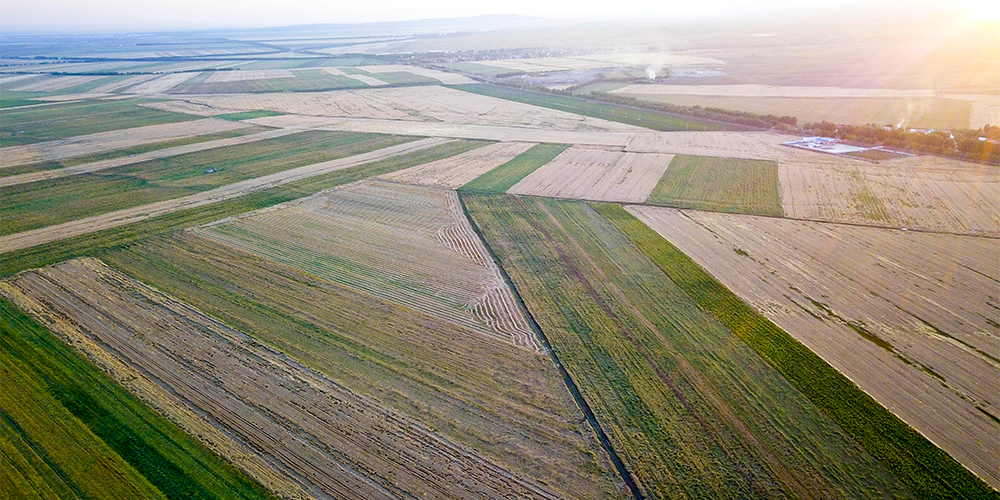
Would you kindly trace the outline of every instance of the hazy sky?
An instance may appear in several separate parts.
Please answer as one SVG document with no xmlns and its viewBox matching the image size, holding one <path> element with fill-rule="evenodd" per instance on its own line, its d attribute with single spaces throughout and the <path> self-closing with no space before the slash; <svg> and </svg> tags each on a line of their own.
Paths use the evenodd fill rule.
<svg viewBox="0 0 1000 500">
<path fill-rule="evenodd" d="M 470 16 L 486 14 L 516 14 L 532 16 L 612 19 L 633 18 L 648 19 L 742 13 L 766 10 L 813 8 L 822 6 L 872 3 L 855 0 L 698 0 L 694 1 L 592 0 L 565 1 L 511 0 L 484 2 L 453 0 L 412 1 L 396 0 L 90 0 L 0 0 L 0 29 L 10 30 L 129 31 L 196 28 L 256 27 L 324 23 L 348 23 Z M 962 4 L 991 4 L 999 0 L 957 0 Z M 899 2 L 909 6 L 913 2 Z"/>
</svg>

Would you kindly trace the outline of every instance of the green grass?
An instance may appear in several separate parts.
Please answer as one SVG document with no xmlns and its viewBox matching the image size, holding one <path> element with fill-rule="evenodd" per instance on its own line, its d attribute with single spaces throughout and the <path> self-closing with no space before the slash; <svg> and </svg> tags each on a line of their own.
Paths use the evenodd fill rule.
<svg viewBox="0 0 1000 500">
<path fill-rule="evenodd" d="M 783 215 L 779 190 L 778 166 L 776 161 L 676 155 L 645 202 L 650 204 L 702 210 L 779 217 Z"/>
<path fill-rule="evenodd" d="M 479 94 L 573 113 L 663 131 L 700 130 L 742 130 L 742 128 L 685 117 L 681 117 L 657 111 L 629 107 L 616 104 L 592 101 L 576 97 L 552 94 L 486 84 L 451 85 L 452 88 Z"/>
<path fill-rule="evenodd" d="M 596 210 L 621 231 L 689 296 L 703 309 L 733 331 L 816 405 L 851 435 L 920 499 L 977 499 L 1000 498 L 998 493 L 902 421 L 802 344 L 746 304 L 689 257 L 618 205 L 608 204 L 595 205 Z"/>
<path fill-rule="evenodd" d="M 0 147 L 14 146 L 58 139 L 87 134 L 150 125 L 193 120 L 201 117 L 157 110 L 136 105 L 134 100 L 103 102 L 84 102 L 25 109 L 0 110 Z"/>
<path fill-rule="evenodd" d="M 35 100 L 36 98 L 46 96 L 46 93 L 36 92 L 23 92 L 0 90 L 0 109 L 5 108 L 21 106 L 35 105 L 43 103 L 44 101 Z"/>
<path fill-rule="evenodd" d="M 485 173 L 461 187 L 459 191 L 480 194 L 502 194 L 526 176 L 553 159 L 569 147 L 568 145 L 548 144 L 538 144 L 504 164 Z"/>
<path fill-rule="evenodd" d="M 231 113 L 219 115 L 214 115 L 213 118 L 215 118 L 232 121 L 238 121 L 259 118 L 283 115 L 287 113 L 267 110 L 256 110 L 254 111 L 250 111 Z"/>
<path fill-rule="evenodd" d="M 87 256 L 97 256 L 108 250 L 139 242 L 160 235 L 300 198 L 328 188 L 387 173 L 455 155 L 482 145 L 480 141 L 454 141 L 434 147 L 329 173 L 204 206 L 170 213 L 130 224 L 2 254 L 0 258 L 0 276 L 10 275 L 23 270 L 40 267 L 76 257 Z"/>
<path fill-rule="evenodd" d="M 346 157 L 402 143 L 413 139 L 404 137 L 334 132 L 308 131 L 281 137 L 147 161 L 108 169 L 97 172 L 12 186 L 0 201 L 0 234 L 10 234 L 99 214 L 198 193 L 228 184 L 320 162 Z"/>
<path fill-rule="evenodd" d="M 4 451 L 0 464 L 0 474 L 16 488 L 6 492 L 41 498 L 159 498 L 176 499 L 199 498 L 270 498 L 266 491 L 129 393 L 50 332 L 0 297 L 0 357 L 2 361 L 4 388 L 0 393 L 0 446 Z"/>
<path fill-rule="evenodd" d="M 269 129 L 263 127 L 251 126 L 239 129 L 203 135 L 181 138 L 158 142 L 143 144 L 106 152 L 78 156 L 62 159 L 22 165 L 0 169 L 0 177 L 15 175 L 39 171 L 63 168 L 132 155 L 140 154 L 173 147 L 247 135 L 264 131 Z"/>
<path fill-rule="evenodd" d="M 788 497 L 812 498 L 831 495 L 853 498 L 908 498 L 908 492 L 891 474 L 732 332 L 704 311 L 606 220 L 584 202 L 498 195 L 482 196 L 462 194 L 468 211 L 511 279 L 557 355 L 578 386 L 624 461 L 649 498 L 715 498 Z"/>
</svg>

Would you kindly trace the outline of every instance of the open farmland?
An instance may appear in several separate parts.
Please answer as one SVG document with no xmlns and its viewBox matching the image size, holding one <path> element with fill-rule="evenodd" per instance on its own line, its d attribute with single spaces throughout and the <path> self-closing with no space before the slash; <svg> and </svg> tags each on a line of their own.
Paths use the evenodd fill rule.
<svg viewBox="0 0 1000 500">
<path fill-rule="evenodd" d="M 805 395 L 867 449 L 916 495 L 922 498 L 1000 498 L 1000 494 L 932 442 L 904 422 L 811 350 L 748 305 L 688 256 L 619 205 L 604 204 L 596 208 L 609 221 L 628 235 L 629 240 L 647 256 L 704 310 L 729 328 L 781 373 Z"/>
<path fill-rule="evenodd" d="M 476 81 L 462 75 L 435 70 L 416 66 L 402 65 L 368 65 L 363 67 L 363 72 L 374 74 L 376 79 L 381 74 L 390 73 L 409 73 L 438 81 L 443 84 L 448 85 L 452 85 L 476 83 Z"/>
<path fill-rule="evenodd" d="M 51 179 L 101 171 L 111 168 L 201 151 L 253 142 L 298 133 L 298 130 L 282 129 L 266 129 L 262 127 L 246 126 L 227 132 L 187 137 L 173 140 L 144 144 L 139 146 L 97 154 L 73 157 L 58 161 L 48 161 L 0 170 L 0 187 L 5 187 Z"/>
<path fill-rule="evenodd" d="M 250 125 L 213 119 L 205 119 L 188 122 L 169 123 L 124 129 L 72 137 L 59 140 L 5 148 L 0 149 L 0 169 L 31 163 L 56 160 L 72 157 L 106 152 L 144 144 L 181 138 L 229 131 L 247 127 Z"/>
<path fill-rule="evenodd" d="M 16 82 L 9 85 L 5 85 L 5 90 L 16 91 L 41 92 L 53 92 L 62 90 L 79 85 L 91 82 L 102 77 L 96 76 L 63 76 L 47 75 L 40 78 L 21 82 Z"/>
<path fill-rule="evenodd" d="M 1000 484 L 994 451 L 1000 447 L 995 421 L 1000 413 L 1000 402 L 993 381 L 1000 379 L 997 343 L 1000 331 L 995 322 L 997 270 L 995 264 L 1000 255 L 996 240 L 948 235 L 911 233 L 874 228 L 631 206 L 629 210 L 691 257 L 749 304 L 809 347 L 907 422 L 992 484 Z"/>
<path fill-rule="evenodd" d="M 167 112 L 142 107 L 127 101 L 113 101 L 109 102 L 87 102 L 63 104 L 46 107 L 4 110 L 0 110 L 0 146 L 4 147 L 28 144 L 102 132 L 160 124 L 194 120 L 195 116 Z"/>
<path fill-rule="evenodd" d="M 827 155 L 813 154 L 813 158 L 791 161 L 781 161 L 778 168 L 783 209 L 787 216 L 795 218 L 976 235 L 1000 237 L 1000 167 L 929 156 L 921 156 L 889 161 L 878 164 Z"/>
<path fill-rule="evenodd" d="M 497 143 L 448 158 L 385 175 L 382 179 L 403 183 L 442 187 L 452 189 L 456 189 L 499 166 L 504 164 L 533 147 L 532 143 Z"/>
<path fill-rule="evenodd" d="M 657 53 L 631 53 L 599 54 L 571 57 L 557 57 L 498 60 L 483 61 L 483 64 L 517 71 L 532 72 L 560 71 L 573 70 L 596 69 L 621 66 L 632 66 L 645 68 L 650 66 L 661 67 L 719 66 L 726 64 L 719 59 L 682 54 Z"/>
<path fill-rule="evenodd" d="M 543 481 L 562 498 L 615 498 L 619 488 L 598 445 L 592 438 L 548 358 L 496 338 L 488 336 L 298 270 L 275 261 L 248 254 L 187 231 L 105 255 L 107 262 L 211 315 L 269 345 L 355 393 L 377 401 L 384 408 L 392 408 L 393 418 L 418 420 L 420 427 L 470 450 L 468 459 L 483 457 L 510 471 L 523 482 Z M 393 447 L 398 438 L 390 438 L 383 443 Z M 433 454 L 425 459 L 434 464 Z"/>
<path fill-rule="evenodd" d="M 566 112 L 540 109 L 536 107 L 460 91 L 440 86 L 419 86 L 402 88 L 377 88 L 309 93 L 282 93 L 243 95 L 189 96 L 184 100 L 231 112 L 257 110 L 268 110 L 308 116 L 379 119 L 426 122 L 439 122 L 452 125 L 467 124 L 581 131 L 636 130 L 636 128 L 609 121 L 584 117 Z"/>
<path fill-rule="evenodd" d="M 3 368 L 3 389 L 0 393 L 0 479 L 5 496 L 34 499 L 119 498 L 179 499 L 188 498 L 219 499 L 272 499 L 261 487 L 216 456 L 181 429 L 130 394 L 67 344 L 68 338 L 59 338 L 4 298 L 0 296 L 0 358 Z M 0 283 L 3 295 L 20 295 L 6 283 Z M 18 306 L 30 311 L 29 304 L 19 300 Z"/>
<path fill-rule="evenodd" d="M 350 74 L 340 69 L 336 68 L 324 68 L 324 70 L 333 75 L 340 76 L 345 76 L 362 82 L 369 86 L 380 86 L 389 84 L 386 81 L 374 78 L 368 74 L 361 74 L 360 71 L 355 68 Z M 356 70 L 359 73 L 355 73 Z"/>
<path fill-rule="evenodd" d="M 484 173 L 461 187 L 460 191 L 481 194 L 500 194 L 505 192 L 526 176 L 547 163 L 566 150 L 568 146 L 557 144 L 538 144 L 502 165 Z"/>
<path fill-rule="evenodd" d="M 642 202 L 646 199 L 671 162 L 673 155 L 624 153 L 599 149 L 571 147 L 548 163 L 529 174 L 508 190 L 507 193 L 593 200 Z"/>
<path fill-rule="evenodd" d="M 304 132 L 263 140 L 105 169 L 95 173 L 40 181 L 16 186 L 0 200 L 0 213 L 3 217 L 0 235 L 7 235 L 100 214 L 186 196 L 310 165 L 352 156 L 404 142 L 410 139 L 397 137 L 323 132 Z"/>
<path fill-rule="evenodd" d="M 645 203 L 726 212 L 745 213 L 778 217 L 782 215 L 781 198 L 779 193 L 778 162 L 770 161 L 676 155 L 645 201 Z"/>
<path fill-rule="evenodd" d="M 263 79 L 293 78 L 297 75 L 291 71 L 287 70 L 258 70 L 238 71 L 217 71 L 211 74 L 205 81 L 205 83 L 212 83 L 241 81 Z"/>
<path fill-rule="evenodd" d="M 454 498 L 493 498 L 509 495 L 519 498 L 558 498 L 541 485 L 518 477 L 462 447 L 438 437 L 419 424 L 361 396 L 186 305 L 161 294 L 93 260 L 69 261 L 58 266 L 16 276 L 13 285 L 30 299 L 45 304 L 44 315 L 93 339 L 131 366 L 159 382 L 165 392 L 206 415 L 237 440 L 270 460 L 271 465 L 297 481 L 307 492 L 341 498 L 396 498 L 403 496 Z"/>
<path fill-rule="evenodd" d="M 647 496 L 654 498 L 729 498 L 794 496 L 907 497 L 907 491 L 880 465 L 737 337 L 710 317 L 606 221 L 583 202 L 497 196 L 462 196 L 471 216 L 514 283 L 550 343 L 612 439 L 614 446 Z"/>
<path fill-rule="evenodd" d="M 249 93 L 321 91 L 327 90 L 364 87 L 368 86 L 357 80 L 342 76 L 336 76 L 322 69 L 312 69 L 264 71 L 260 78 L 230 78 L 214 79 L 216 75 L 228 73 L 244 73 L 240 71 L 230 71 L 211 73 L 203 73 L 197 77 L 190 79 L 168 90 L 172 94 L 211 94 L 224 93 L 228 94 Z M 282 71 L 277 74 L 270 71 Z"/>
<path fill-rule="evenodd" d="M 235 221 L 196 230 L 198 234 L 297 268 L 335 282 L 490 336 L 536 351 L 541 348 L 492 260 L 465 220 L 454 192 L 432 188 L 389 184 L 374 181 L 349 186 L 323 193 L 273 211 L 268 211 Z"/>
<path fill-rule="evenodd" d="M 125 88 L 122 92 L 130 94 L 157 94 L 167 92 L 176 87 L 201 74 L 197 72 L 188 72 L 186 73 L 169 73 L 150 80 L 146 80 L 132 86 Z"/>
</svg>

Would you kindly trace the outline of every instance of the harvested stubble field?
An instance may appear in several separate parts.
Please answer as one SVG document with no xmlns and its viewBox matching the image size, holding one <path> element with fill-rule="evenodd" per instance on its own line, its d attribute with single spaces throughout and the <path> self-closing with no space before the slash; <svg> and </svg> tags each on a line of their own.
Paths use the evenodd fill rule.
<svg viewBox="0 0 1000 500">
<path fill-rule="evenodd" d="M 443 84 L 448 85 L 469 84 L 478 82 L 462 75 L 435 70 L 421 67 L 404 65 L 369 65 L 363 67 L 362 71 L 374 74 L 376 78 L 381 79 L 381 74 L 407 73 L 439 81 Z"/>
<path fill-rule="evenodd" d="M 204 82 L 207 83 L 233 82 L 250 80 L 267 79 L 294 78 L 296 74 L 288 70 L 233 70 L 231 71 L 217 71 L 212 73 Z"/>
<path fill-rule="evenodd" d="M 263 488 L 212 453 L 183 430 L 122 388 L 119 382 L 106 375 L 67 344 L 71 339 L 59 338 L 19 309 L 41 311 L 21 299 L 17 306 L 0 296 L 0 361 L 3 367 L 3 389 L 0 393 L 0 484 L 5 497 L 46 500 L 88 498 L 207 499 L 272 499 Z M 15 288 L 0 282 L 2 295 L 24 297 Z"/>
<path fill-rule="evenodd" d="M 590 200 L 644 202 L 673 159 L 673 155 L 624 153 L 599 149 L 571 147 L 540 168 L 529 174 L 508 190 L 507 193 Z"/>
<path fill-rule="evenodd" d="M 83 84 L 102 78 L 99 76 L 66 76 L 46 75 L 40 78 L 19 82 L 15 82 L 5 86 L 4 90 L 17 91 L 53 92 Z"/>
<path fill-rule="evenodd" d="M 526 176 L 547 163 L 566 150 L 569 146 L 558 144 L 540 144 L 535 146 L 507 162 L 483 174 L 461 187 L 460 191 L 481 194 L 500 194 L 505 192 Z"/>
<path fill-rule="evenodd" d="M 810 159 L 815 158 L 816 154 L 792 149 L 781 145 L 784 142 L 801 140 L 801 137 L 773 132 L 721 132 L 717 131 L 695 132 L 678 131 L 669 133 L 637 133 L 631 136 L 625 147 L 627 152 L 667 153 L 691 155 L 769 160 L 780 160 L 790 157 Z"/>
<path fill-rule="evenodd" d="M 516 143 L 499 143 L 490 145 L 445 159 L 425 164 L 382 176 L 382 179 L 401 183 L 441 187 L 451 189 L 457 189 L 499 166 L 505 164 L 535 145 L 528 143 L 514 142 Z"/>
<path fill-rule="evenodd" d="M 919 233 L 832 224 L 633 206 L 627 209 L 682 250 L 759 312 L 809 347 L 903 419 L 990 483 L 1000 485 L 995 452 L 1000 446 L 996 425 L 1000 407 L 995 381 L 1000 379 L 1000 351 L 997 347 L 1000 330 L 996 323 L 999 247 L 994 239 Z"/>
<path fill-rule="evenodd" d="M 941 449 L 900 419 L 807 347 L 745 303 L 692 259 L 619 205 L 602 204 L 594 206 L 606 219 L 627 235 L 632 244 L 637 247 L 704 311 L 710 314 L 733 331 L 821 410 L 832 418 L 877 460 L 886 467 L 919 498 L 966 499 L 1000 498 L 1000 494 Z"/>
<path fill-rule="evenodd" d="M 545 199 L 462 195 L 470 214 L 509 275 L 556 353 L 574 379 L 642 489 L 650 498 L 733 498 L 798 496 L 885 497 L 909 497 L 909 493 L 898 481 L 741 340 L 702 310 L 619 232 L 585 203 Z"/>
<path fill-rule="evenodd" d="M 175 200 L 148 205 L 28 233 L 0 239 L 3 257 L 0 261 L 0 274 L 6 275 L 76 257 L 98 255 L 108 250 L 147 240 L 153 237 L 305 197 L 323 190 L 454 155 L 480 146 L 475 142 L 426 140 L 387 148 L 349 158 L 304 167 L 254 180 Z"/>
<path fill-rule="evenodd" d="M 150 109 L 128 101 L 110 101 L 108 102 L 88 102 L 70 103 L 36 108 L 0 110 L 0 147 L 15 146 L 103 132 L 161 124 L 194 120 L 195 116 Z"/>
<path fill-rule="evenodd" d="M 544 482 L 556 496 L 567 498 L 619 497 L 617 480 L 548 358 L 457 325 L 349 288 L 271 260 L 245 253 L 188 231 L 105 255 L 109 264 L 171 295 L 281 351 L 355 393 L 374 400 L 397 420 L 419 421 L 419 427 L 468 451 L 467 461 L 489 461 L 509 471 L 512 484 Z M 385 439 L 382 453 L 394 457 L 398 438 Z M 431 466 L 437 461 L 432 454 L 426 458 Z"/>
<path fill-rule="evenodd" d="M 719 66 L 726 65 L 723 61 L 713 58 L 680 54 L 658 53 L 629 53 L 599 54 L 571 57 L 554 57 L 483 61 L 483 64 L 517 71 L 532 72 L 560 71 L 594 69 L 622 66 L 646 67 L 651 66 L 662 67 Z"/>
<path fill-rule="evenodd" d="M 377 162 L 425 149 L 435 160 L 442 157 L 434 154 L 435 145 L 448 150 L 448 141 L 437 139 L 427 139 L 399 144 L 399 138 L 381 137 L 398 145 L 318 163 L 310 164 L 236 182 L 193 194 L 69 221 L 0 237 L 0 253 L 11 252 L 63 239 L 70 238 L 179 211 L 212 204 L 279 186 L 318 177 L 314 182 L 304 182 L 303 186 L 315 185 L 322 186 L 312 192 L 326 188 L 327 181 L 339 186 L 343 178 L 347 182 L 381 174 L 411 165 L 406 162 L 398 165 L 391 163 L 383 165 Z M 459 152 L 444 151 L 451 154 Z"/>
<path fill-rule="evenodd" d="M 615 130 L 638 130 L 634 127 L 559 111 L 555 111 L 437 86 L 417 86 L 404 88 L 378 88 L 309 93 L 286 93 L 250 95 L 186 96 L 186 101 L 228 111 L 268 110 L 300 115 L 313 116 L 435 122 L 517 127 L 550 130 L 598 131 Z"/>
<path fill-rule="evenodd" d="M 470 449 L 440 437 L 426 427 L 313 371 L 281 352 L 268 347 L 185 304 L 157 292 L 95 260 L 77 260 L 16 276 L 11 282 L 17 290 L 44 307 L 40 314 L 81 336 L 89 337 L 114 356 L 161 386 L 163 399 L 182 402 L 267 461 L 270 465 L 314 495 L 361 499 L 410 497 L 423 498 L 560 498 L 541 484 L 520 476 L 482 457 Z"/>
<path fill-rule="evenodd" d="M 277 209 L 258 213 L 239 220 L 197 229 L 197 234 L 251 253 L 289 265 L 337 283 L 486 335 L 536 351 L 541 347 L 491 258 L 466 221 L 454 191 L 369 181 L 322 193 Z"/>
<path fill-rule="evenodd" d="M 782 203 L 785 214 L 792 218 L 840 222 L 994 237 L 1000 236 L 1000 167 L 929 156 L 919 156 L 874 164 L 864 161 L 813 153 L 812 158 L 781 161 L 779 167 Z"/>
<path fill-rule="evenodd" d="M 224 132 L 248 127 L 250 125 L 214 119 L 203 119 L 188 122 L 168 123 L 103 132 L 20 146 L 16 146 L 0 149 L 0 169 L 31 163 L 58 160 L 76 156 L 91 155 L 144 144 L 200 135 Z"/>
<path fill-rule="evenodd" d="M 389 136 L 327 132 L 304 132 L 273 138 L 115 167 L 91 173 L 13 186 L 0 202 L 0 235 L 7 235 L 101 214 L 199 193 L 232 184 L 309 165 L 351 156 L 404 142 L 411 139 Z"/>
<path fill-rule="evenodd" d="M 773 161 L 676 155 L 645 201 L 650 204 L 735 213 L 742 213 L 778 217 L 782 216 L 781 196 L 779 192 L 778 163 Z"/>
<path fill-rule="evenodd" d="M 373 77 L 367 74 L 362 74 L 353 72 L 349 73 L 337 68 L 324 68 L 324 70 L 333 75 L 338 76 L 345 76 L 359 81 L 369 86 L 380 86 L 387 85 L 388 82 Z"/>
</svg>

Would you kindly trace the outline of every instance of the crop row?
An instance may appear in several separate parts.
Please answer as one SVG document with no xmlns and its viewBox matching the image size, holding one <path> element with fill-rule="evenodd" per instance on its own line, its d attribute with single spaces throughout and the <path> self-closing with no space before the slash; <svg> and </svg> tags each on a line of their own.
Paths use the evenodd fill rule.
<svg viewBox="0 0 1000 500">
<path fill-rule="evenodd" d="M 783 215 L 779 188 L 778 165 L 775 161 L 676 155 L 645 202 L 651 204 L 693 209 L 778 217 Z"/>
</svg>

